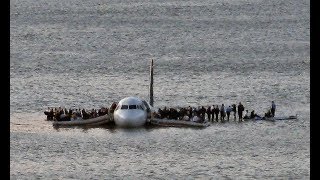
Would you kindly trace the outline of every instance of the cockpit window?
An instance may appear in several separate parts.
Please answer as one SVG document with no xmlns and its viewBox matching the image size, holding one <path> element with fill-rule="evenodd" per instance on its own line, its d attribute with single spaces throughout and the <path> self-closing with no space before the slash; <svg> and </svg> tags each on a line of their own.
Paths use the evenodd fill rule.
<svg viewBox="0 0 320 180">
<path fill-rule="evenodd" d="M 136 105 L 129 105 L 129 109 L 137 109 Z"/>
<path fill-rule="evenodd" d="M 123 105 L 122 104 L 121 109 L 128 109 L 128 105 Z"/>
</svg>

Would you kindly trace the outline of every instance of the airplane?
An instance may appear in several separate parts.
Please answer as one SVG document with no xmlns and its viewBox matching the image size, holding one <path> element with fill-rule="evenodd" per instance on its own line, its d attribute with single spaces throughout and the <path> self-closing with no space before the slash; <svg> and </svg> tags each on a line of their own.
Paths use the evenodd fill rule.
<svg viewBox="0 0 320 180">
<path fill-rule="evenodd" d="M 90 119 L 83 121 L 82 120 L 76 121 L 54 121 L 53 126 L 57 127 L 63 125 L 71 126 L 74 125 L 86 125 L 84 124 L 98 125 L 104 123 L 106 121 L 110 122 L 114 122 L 116 126 L 121 127 L 129 128 L 134 127 L 141 127 L 150 123 L 158 125 L 164 124 L 165 126 L 170 125 L 177 125 L 182 126 L 180 125 L 186 126 L 184 125 L 199 127 L 205 127 L 210 125 L 210 123 L 200 123 L 189 121 L 171 121 L 168 119 L 164 119 L 154 118 L 155 111 L 153 105 L 154 100 L 153 99 L 153 60 L 152 58 L 150 69 L 150 75 L 149 98 L 149 102 L 141 98 L 132 96 L 126 97 L 120 100 L 114 109 L 112 114 L 110 110 L 113 105 L 109 108 L 110 116 L 102 116 Z"/>
<path fill-rule="evenodd" d="M 117 105 L 114 111 L 113 115 L 113 119 L 115 123 L 116 126 L 123 127 L 137 127 L 144 126 L 152 117 L 153 111 L 154 113 L 153 104 L 153 60 L 152 58 L 150 69 L 150 78 L 149 95 L 149 99 L 150 97 L 149 103 L 145 100 L 138 97 L 134 97 L 132 96 L 121 99 Z"/>
<path fill-rule="evenodd" d="M 193 120 L 185 121 L 173 121 L 169 119 L 161 119 L 153 117 L 156 112 L 153 106 L 153 70 L 154 68 L 153 63 L 153 59 L 151 60 L 150 73 L 149 102 L 141 98 L 132 96 L 126 97 L 120 100 L 114 109 L 113 113 L 109 116 L 102 116 L 94 118 L 89 119 L 84 121 L 80 120 L 81 121 L 54 121 L 53 124 L 54 126 L 65 125 L 85 125 L 83 124 L 99 125 L 105 123 L 106 121 L 110 122 L 114 122 L 116 126 L 121 127 L 140 127 L 145 125 L 149 123 L 157 125 L 161 125 L 161 124 L 166 126 L 171 125 L 201 127 L 206 127 L 211 124 L 207 121 L 203 121 L 206 123 L 198 123 Z M 275 120 L 292 119 L 297 119 L 297 116 L 291 116 L 278 118 Z M 49 115 L 47 111 L 45 111 L 45 115 Z"/>
</svg>

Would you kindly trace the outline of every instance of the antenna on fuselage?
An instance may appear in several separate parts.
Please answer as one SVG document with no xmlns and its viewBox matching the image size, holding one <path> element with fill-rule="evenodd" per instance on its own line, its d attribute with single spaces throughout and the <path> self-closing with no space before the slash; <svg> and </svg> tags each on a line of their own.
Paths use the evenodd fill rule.
<svg viewBox="0 0 320 180">
<path fill-rule="evenodd" d="M 153 94 L 153 59 L 151 60 L 150 73 L 150 81 L 149 92 L 150 90 L 149 95 L 150 100 L 149 103 L 153 108 L 153 101 L 154 103 Z"/>
</svg>

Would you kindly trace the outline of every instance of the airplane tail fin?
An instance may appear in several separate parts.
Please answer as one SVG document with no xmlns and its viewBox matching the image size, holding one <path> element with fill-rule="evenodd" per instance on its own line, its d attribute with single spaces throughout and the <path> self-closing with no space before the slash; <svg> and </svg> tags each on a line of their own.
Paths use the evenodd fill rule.
<svg viewBox="0 0 320 180">
<path fill-rule="evenodd" d="M 154 100 L 153 97 L 153 59 L 151 60 L 150 73 L 150 80 L 149 93 L 149 97 L 150 99 L 149 104 L 153 107 Z"/>
</svg>

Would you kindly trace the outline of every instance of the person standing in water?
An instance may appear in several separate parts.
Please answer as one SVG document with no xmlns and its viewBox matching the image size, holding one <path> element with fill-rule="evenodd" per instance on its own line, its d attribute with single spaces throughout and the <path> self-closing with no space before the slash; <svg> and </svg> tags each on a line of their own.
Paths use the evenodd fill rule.
<svg viewBox="0 0 320 180">
<path fill-rule="evenodd" d="M 273 100 L 271 106 L 271 112 L 273 118 L 275 115 L 276 106 Z"/>
</svg>

